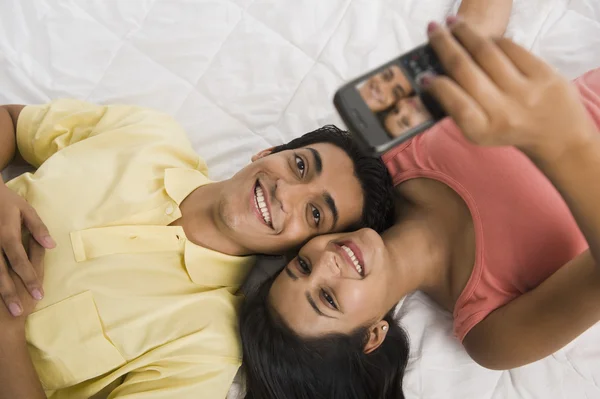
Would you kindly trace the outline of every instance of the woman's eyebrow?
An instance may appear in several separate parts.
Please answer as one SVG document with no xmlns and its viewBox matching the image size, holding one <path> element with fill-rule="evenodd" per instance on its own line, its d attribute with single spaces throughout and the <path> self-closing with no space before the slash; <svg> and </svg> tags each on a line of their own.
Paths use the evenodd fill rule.
<svg viewBox="0 0 600 399">
<path fill-rule="evenodd" d="M 335 320 L 335 317 L 324 314 L 318 307 L 317 305 L 312 298 L 309 292 L 307 291 L 305 294 L 307 300 L 315 312 L 316 313 L 320 316 L 322 316 L 328 318 L 334 318 Z"/>
<path fill-rule="evenodd" d="M 287 265 L 285 268 L 286 273 L 292 280 L 296 281 L 298 278 L 289 268 Z"/>
</svg>

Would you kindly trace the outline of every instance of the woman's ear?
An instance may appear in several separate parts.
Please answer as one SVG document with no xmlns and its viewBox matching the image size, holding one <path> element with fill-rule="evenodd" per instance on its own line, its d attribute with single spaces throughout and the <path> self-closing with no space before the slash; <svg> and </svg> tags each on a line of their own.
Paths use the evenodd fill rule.
<svg viewBox="0 0 600 399">
<path fill-rule="evenodd" d="M 252 156 L 251 161 L 254 162 L 268 155 L 270 155 L 275 147 L 272 147 L 265 149 Z"/>
<path fill-rule="evenodd" d="M 368 333 L 368 339 L 364 347 L 364 353 L 369 354 L 378 348 L 384 341 L 387 335 L 389 328 L 388 322 L 384 320 L 380 320 L 380 321 L 371 326 Z"/>
</svg>

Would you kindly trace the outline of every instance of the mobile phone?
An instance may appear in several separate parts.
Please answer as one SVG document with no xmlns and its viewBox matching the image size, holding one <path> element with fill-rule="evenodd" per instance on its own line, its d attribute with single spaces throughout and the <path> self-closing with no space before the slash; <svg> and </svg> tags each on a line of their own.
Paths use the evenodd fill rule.
<svg viewBox="0 0 600 399">
<path fill-rule="evenodd" d="M 446 116 L 440 105 L 426 92 L 421 89 L 418 83 L 424 74 L 429 73 L 440 75 L 444 74 L 443 68 L 432 48 L 428 45 L 423 45 L 349 82 L 337 91 L 334 98 L 335 107 L 355 139 L 370 152 L 379 155 L 422 132 Z"/>
</svg>

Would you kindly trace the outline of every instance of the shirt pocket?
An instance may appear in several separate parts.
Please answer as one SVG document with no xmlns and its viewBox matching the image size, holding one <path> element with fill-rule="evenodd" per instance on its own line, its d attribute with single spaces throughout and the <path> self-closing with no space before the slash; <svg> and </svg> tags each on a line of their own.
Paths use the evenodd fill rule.
<svg viewBox="0 0 600 399">
<path fill-rule="evenodd" d="M 106 373 L 125 364 L 126 360 L 106 335 L 91 292 L 86 291 L 37 311 L 30 315 L 27 322 L 27 337 L 31 357 L 39 377 L 45 390 L 56 390 L 71 386 Z"/>
</svg>

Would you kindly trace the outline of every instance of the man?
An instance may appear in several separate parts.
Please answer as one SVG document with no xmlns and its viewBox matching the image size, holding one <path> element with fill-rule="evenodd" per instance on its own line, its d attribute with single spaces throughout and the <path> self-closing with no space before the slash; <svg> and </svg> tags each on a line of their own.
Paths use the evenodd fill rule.
<svg viewBox="0 0 600 399">
<path fill-rule="evenodd" d="M 282 146 L 262 151 L 253 158 L 253 162 L 230 179 L 220 182 L 209 182 L 206 165 L 192 149 L 183 130 L 167 115 L 132 106 L 98 106 L 74 100 L 62 100 L 40 106 L 5 106 L 0 108 L 0 168 L 4 168 L 16 154 L 38 169 L 34 174 L 25 174 L 0 187 L 0 245 L 8 262 L 0 261 L 0 293 L 7 306 L 0 307 L 0 398 L 87 398 L 103 391 L 111 398 L 223 398 L 241 362 L 235 311 L 239 302 L 236 291 L 251 266 L 254 253 L 279 253 L 296 247 L 318 234 L 365 226 L 383 230 L 393 208 L 391 182 L 381 161 L 364 155 L 347 136 L 332 126 L 320 129 Z M 25 235 L 21 244 L 21 221 L 32 237 Z M 39 283 L 44 272 L 44 287 Z"/>
</svg>

